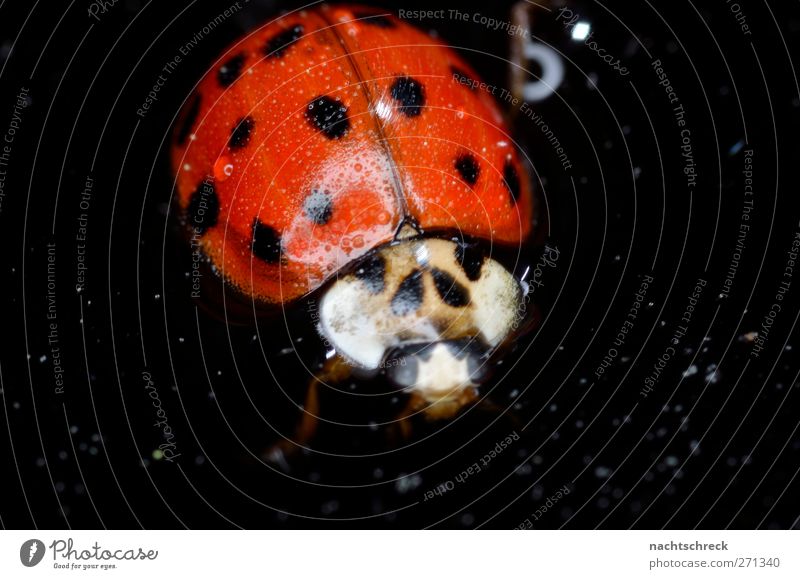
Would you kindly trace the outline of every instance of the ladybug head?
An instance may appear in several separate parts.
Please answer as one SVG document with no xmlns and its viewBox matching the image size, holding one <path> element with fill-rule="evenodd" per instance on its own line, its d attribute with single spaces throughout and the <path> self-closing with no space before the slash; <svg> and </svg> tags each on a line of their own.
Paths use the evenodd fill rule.
<svg viewBox="0 0 800 579">
<path fill-rule="evenodd" d="M 523 290 L 519 282 L 498 262 L 461 243 L 442 239 L 416 237 L 397 241 L 378 248 L 361 259 L 347 272 L 330 285 L 320 303 L 319 331 L 350 364 L 367 371 L 384 370 L 392 381 L 423 401 L 430 416 L 445 418 L 476 397 L 475 389 L 488 375 L 486 367 L 489 354 L 511 335 L 520 312 L 524 311 Z"/>
</svg>

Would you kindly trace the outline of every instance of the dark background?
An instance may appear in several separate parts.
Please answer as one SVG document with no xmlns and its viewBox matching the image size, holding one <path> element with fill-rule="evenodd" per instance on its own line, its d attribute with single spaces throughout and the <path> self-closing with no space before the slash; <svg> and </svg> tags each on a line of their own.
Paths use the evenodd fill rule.
<svg viewBox="0 0 800 579">
<path fill-rule="evenodd" d="M 513 127 L 533 162 L 550 219 L 541 234 L 561 255 L 535 296 L 541 322 L 503 358 L 486 390 L 497 409 L 474 408 L 450 423 L 416 424 L 412 441 L 392 443 L 384 426 L 404 403 L 378 380 L 323 395 L 325 423 L 312 451 L 293 460 L 287 472 L 260 461 L 260 454 L 282 434 L 291 434 L 309 376 L 300 361 L 318 361 L 321 351 L 306 305 L 254 323 L 225 323 L 218 308 L 190 299 L 190 256 L 170 215 L 172 180 L 167 160 L 168 131 L 193 85 L 228 43 L 293 2 L 253 1 L 203 39 L 170 77 L 144 120 L 135 115 L 162 67 L 229 2 L 141 2 L 120 0 L 96 21 L 87 15 L 90 2 L 5 2 L 0 8 L 0 131 L 6 131 L 21 87 L 30 92 L 10 153 L 0 215 L 3 243 L 0 453 L 3 475 L 0 523 L 8 528 L 437 527 L 542 528 L 791 528 L 799 525 L 800 418 L 796 329 L 800 272 L 796 272 L 759 357 L 753 357 L 753 339 L 773 304 L 799 221 L 797 176 L 800 99 L 796 63 L 800 17 L 796 2 L 742 0 L 737 4 L 752 34 L 743 34 L 730 2 L 569 2 L 566 6 L 591 25 L 597 45 L 619 58 L 631 74 L 622 77 L 543 9 L 531 33 L 563 54 L 567 73 L 556 95 L 534 105 L 567 151 L 573 168 L 565 170 L 533 121 L 517 115 Z M 491 84 L 507 87 L 509 34 L 472 22 L 430 19 L 414 22 L 456 46 Z M 679 129 L 651 62 L 660 58 L 685 111 L 697 174 L 697 186 L 687 188 Z M 685 335 L 647 398 L 639 394 L 677 327 L 698 278 L 708 280 Z M 753 209 L 729 297 L 720 297 L 742 223 L 744 149 L 753 149 Z M 595 376 L 646 274 L 654 278 L 633 329 L 600 380 Z M 178 457 L 172 463 L 152 454 L 163 442 L 141 374 L 149 371 L 175 436 Z M 48 314 L 47 243 L 55 243 L 55 304 L 64 393 L 56 392 Z M 78 214 L 87 175 L 94 179 L 87 224 L 85 289 L 76 293 Z M 457 482 L 456 478 L 513 431 L 520 437 L 479 472 Z M 441 5 L 506 21 L 511 3 L 500 0 L 485 6 Z M 410 2 L 389 9 L 438 8 L 431 3 Z M 540 248 L 524 247 L 526 264 L 535 263 Z M 427 494 L 450 480 L 452 489 L 425 500 Z"/>
</svg>

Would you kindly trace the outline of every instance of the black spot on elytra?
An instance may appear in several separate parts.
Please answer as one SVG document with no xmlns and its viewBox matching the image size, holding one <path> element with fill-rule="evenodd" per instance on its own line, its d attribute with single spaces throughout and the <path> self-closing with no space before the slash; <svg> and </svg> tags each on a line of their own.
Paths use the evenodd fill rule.
<svg viewBox="0 0 800 579">
<path fill-rule="evenodd" d="M 302 37 L 304 30 L 301 25 L 297 25 L 273 36 L 266 44 L 263 51 L 267 57 L 281 58 L 291 46 Z"/>
<path fill-rule="evenodd" d="M 382 28 L 394 28 L 395 24 L 387 15 L 377 14 L 373 14 L 365 12 L 354 12 L 354 17 L 360 21 L 361 23 Z"/>
<path fill-rule="evenodd" d="M 480 174 L 480 167 L 474 157 L 469 154 L 463 154 L 456 158 L 454 165 L 463 180 L 471 186 L 475 184 Z"/>
<path fill-rule="evenodd" d="M 197 93 L 193 98 L 191 103 L 187 109 L 185 114 L 179 125 L 176 141 L 178 145 L 184 144 L 191 132 L 198 115 L 200 106 L 200 97 Z"/>
<path fill-rule="evenodd" d="M 330 139 L 340 139 L 347 133 L 350 127 L 350 123 L 347 114 L 348 110 L 345 105 L 327 96 L 319 96 L 308 103 L 305 114 L 307 120 L 318 130 Z"/>
<path fill-rule="evenodd" d="M 384 258 L 378 254 L 371 254 L 363 259 L 355 270 L 354 275 L 365 284 L 370 293 L 375 294 L 381 293 L 385 287 L 385 280 L 386 264 Z"/>
<path fill-rule="evenodd" d="M 255 125 L 255 120 L 249 116 L 240 119 L 232 130 L 229 140 L 229 147 L 232 149 L 239 149 L 245 147 L 249 142 L 252 131 Z"/>
<path fill-rule="evenodd" d="M 409 117 L 418 116 L 422 111 L 425 101 L 424 89 L 421 83 L 412 78 L 407 76 L 403 76 L 396 79 L 391 87 L 391 96 L 399 105 L 400 112 Z"/>
<path fill-rule="evenodd" d="M 520 186 L 520 181 L 518 173 L 511 160 L 508 160 L 505 165 L 503 177 L 504 183 L 511 195 L 513 202 L 516 203 L 519 197 L 521 191 Z"/>
<path fill-rule="evenodd" d="M 456 260 L 460 265 L 470 281 L 475 281 L 479 279 L 481 275 L 481 271 L 484 260 L 484 255 L 482 251 L 474 245 L 462 244 L 456 244 L 455 255 Z"/>
<path fill-rule="evenodd" d="M 330 219 L 332 215 L 333 205 L 330 194 L 322 191 L 314 190 L 304 199 L 303 210 L 305 215 L 314 223 L 320 225 L 325 225 Z"/>
<path fill-rule="evenodd" d="M 245 58 L 244 54 L 238 54 L 227 61 L 222 65 L 218 71 L 217 78 L 220 85 L 224 87 L 228 87 L 240 76 Z"/>
<path fill-rule="evenodd" d="M 220 210 L 219 198 L 213 183 L 209 181 L 204 181 L 191 195 L 187 209 L 188 225 L 193 228 L 201 235 L 208 229 L 217 224 Z"/>
<path fill-rule="evenodd" d="M 436 268 L 432 268 L 431 272 L 435 286 L 444 303 L 452 307 L 464 307 L 469 304 L 470 300 L 468 290 L 456 280 L 447 272 Z"/>
<path fill-rule="evenodd" d="M 398 316 L 403 316 L 417 311 L 422 304 L 423 300 L 423 285 L 422 270 L 416 269 L 401 282 L 396 292 L 391 301 L 391 309 L 393 313 Z"/>
<path fill-rule="evenodd" d="M 474 92 L 476 91 L 479 85 L 472 76 L 462 69 L 455 66 L 451 66 L 450 69 L 454 77 L 454 80 L 460 84 L 463 84 L 465 87 Z"/>
<path fill-rule="evenodd" d="M 270 264 L 274 264 L 280 261 L 282 253 L 280 234 L 272 227 L 263 223 L 259 220 L 255 219 L 252 227 L 253 231 L 252 250 L 255 256 Z"/>
</svg>

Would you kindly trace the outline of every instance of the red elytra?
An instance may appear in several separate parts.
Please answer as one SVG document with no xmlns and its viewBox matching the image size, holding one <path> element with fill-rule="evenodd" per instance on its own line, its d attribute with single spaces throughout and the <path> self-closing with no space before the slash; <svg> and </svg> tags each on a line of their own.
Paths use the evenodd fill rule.
<svg viewBox="0 0 800 579">
<path fill-rule="evenodd" d="M 447 45 L 393 16 L 362 7 L 322 6 L 315 10 L 293 12 L 254 31 L 231 47 L 199 84 L 177 123 L 172 154 L 179 205 L 200 237 L 202 249 L 229 283 L 261 302 L 285 303 L 314 290 L 347 264 L 394 237 L 406 217 L 426 232 L 453 231 L 503 244 L 519 243 L 530 233 L 534 199 L 510 135 L 492 94 L 477 87 L 475 71 Z"/>
</svg>

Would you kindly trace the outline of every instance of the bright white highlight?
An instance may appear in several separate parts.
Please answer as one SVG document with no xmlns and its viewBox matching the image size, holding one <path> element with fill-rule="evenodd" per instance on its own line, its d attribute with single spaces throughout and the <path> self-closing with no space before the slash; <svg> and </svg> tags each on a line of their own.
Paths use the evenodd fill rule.
<svg viewBox="0 0 800 579">
<path fill-rule="evenodd" d="M 589 34 L 591 27 L 589 23 L 585 22 L 578 22 L 573 27 L 571 36 L 574 40 L 581 41 L 585 40 Z"/>
</svg>

